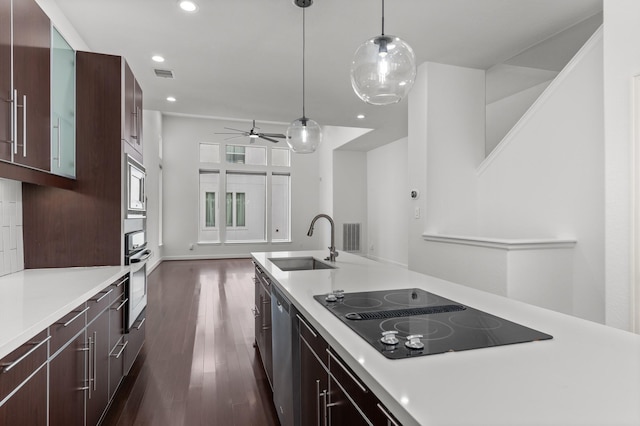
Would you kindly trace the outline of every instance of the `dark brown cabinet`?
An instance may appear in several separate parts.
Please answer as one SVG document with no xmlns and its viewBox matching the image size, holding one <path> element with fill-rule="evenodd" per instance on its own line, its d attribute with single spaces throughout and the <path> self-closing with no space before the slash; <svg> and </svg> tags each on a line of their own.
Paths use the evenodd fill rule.
<svg viewBox="0 0 640 426">
<path fill-rule="evenodd" d="M 271 310 L 271 295 L 270 291 L 271 281 L 261 269 L 256 266 L 255 277 L 255 305 L 253 309 L 253 313 L 255 318 L 255 339 L 270 386 L 273 388 L 273 364 Z"/>
<path fill-rule="evenodd" d="M 325 408 L 327 404 L 328 392 L 328 368 L 325 357 L 326 351 L 329 347 L 326 343 L 304 320 L 300 320 L 300 347 L 299 351 L 300 357 L 300 402 L 301 424 L 306 425 L 311 425 L 326 424 L 326 412 Z"/>
<path fill-rule="evenodd" d="M 11 57 L 11 39 L 12 35 L 11 26 L 11 0 L 0 0 L 0 159 L 10 161 L 13 140 L 12 127 L 12 105 L 11 100 L 13 96 L 11 81 L 11 72 L 12 68 Z"/>
<path fill-rule="evenodd" d="M 13 0 L 13 56 L 14 100 L 17 104 L 17 149 L 14 149 L 14 162 L 43 170 L 50 170 L 50 111 L 51 107 L 50 96 L 51 25 L 49 19 L 34 0 Z"/>
<path fill-rule="evenodd" d="M 123 115 L 122 138 L 141 158 L 143 153 L 142 134 L 142 90 L 129 66 L 125 62 L 124 73 L 124 89 L 123 98 L 124 102 Z"/>
<path fill-rule="evenodd" d="M 142 162 L 142 156 L 127 143 L 123 142 L 123 129 L 127 128 L 124 111 L 125 88 L 123 82 L 126 63 L 123 57 L 86 52 L 76 52 L 76 178 L 74 191 L 69 191 L 29 184 L 23 184 L 23 223 L 25 262 L 25 268 L 68 267 L 122 264 L 122 226 L 124 218 L 123 206 L 126 201 L 122 191 L 125 162 L 123 153 L 131 154 L 137 161 Z"/>
<path fill-rule="evenodd" d="M 301 424 L 306 425 L 348 426 L 357 425 L 379 425 L 396 426 L 400 424 L 391 415 L 374 394 L 358 378 L 313 327 L 302 316 L 298 315 L 300 370 L 300 406 Z"/>
<path fill-rule="evenodd" d="M 103 310 L 87 327 L 87 346 L 89 349 L 87 371 L 89 388 L 87 392 L 86 409 L 86 425 L 97 425 L 108 405 L 110 395 L 109 394 L 109 310 Z"/>
<path fill-rule="evenodd" d="M 143 311 L 134 323 L 128 334 L 125 335 L 127 346 L 125 350 L 124 369 L 124 375 L 128 374 L 132 367 L 135 360 L 140 352 L 140 351 L 145 340 L 146 326 L 146 310 Z"/>
<path fill-rule="evenodd" d="M 127 301 L 123 291 L 118 290 L 115 300 L 112 303 L 110 309 L 110 323 L 109 364 L 110 371 L 109 380 L 109 398 L 113 397 L 124 375 L 124 354 L 127 344 L 124 333 L 125 309 Z"/>
<path fill-rule="evenodd" d="M 89 388 L 88 380 L 85 375 L 89 352 L 84 328 L 81 333 L 69 341 L 68 345 L 50 359 L 49 364 L 50 375 L 49 394 L 49 421 L 51 425 L 80 426 L 84 425 L 85 405 L 85 393 Z"/>
<path fill-rule="evenodd" d="M 47 422 L 47 370 L 46 366 L 47 352 L 48 330 L 45 330 L 27 343 L 0 360 L 0 401 L 4 401 L 0 406 L 0 425 L 22 425 L 45 426 Z"/>
</svg>

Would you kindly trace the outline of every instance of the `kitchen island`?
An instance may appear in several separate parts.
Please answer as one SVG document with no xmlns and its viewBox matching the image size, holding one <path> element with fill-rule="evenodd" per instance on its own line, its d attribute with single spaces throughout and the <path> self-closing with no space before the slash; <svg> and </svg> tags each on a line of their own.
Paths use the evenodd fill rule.
<svg viewBox="0 0 640 426">
<path fill-rule="evenodd" d="M 436 278 L 342 252 L 334 264 L 336 268 L 284 272 L 271 262 L 270 258 L 311 256 L 323 260 L 327 251 L 252 253 L 253 259 L 279 289 L 396 418 L 406 425 L 640 425 L 640 336 L 627 332 L 480 291 Z M 313 297 L 340 289 L 346 293 L 395 289 L 418 288 L 553 336 L 553 339 L 394 360 L 385 358 L 381 353 L 354 332 Z"/>
</svg>

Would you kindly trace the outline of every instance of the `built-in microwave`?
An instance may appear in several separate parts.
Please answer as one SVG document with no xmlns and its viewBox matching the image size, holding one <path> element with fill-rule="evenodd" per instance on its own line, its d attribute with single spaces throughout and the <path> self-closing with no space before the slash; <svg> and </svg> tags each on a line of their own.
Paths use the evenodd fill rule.
<svg viewBox="0 0 640 426">
<path fill-rule="evenodd" d="M 144 167 L 131 157 L 127 155 L 126 159 L 127 179 L 127 218 L 141 218 L 146 217 L 146 207 L 145 184 L 146 173 Z"/>
</svg>

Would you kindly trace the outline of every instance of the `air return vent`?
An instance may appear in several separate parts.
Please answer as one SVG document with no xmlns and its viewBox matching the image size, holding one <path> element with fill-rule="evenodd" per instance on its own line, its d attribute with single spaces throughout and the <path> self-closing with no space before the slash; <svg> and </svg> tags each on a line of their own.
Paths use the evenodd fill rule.
<svg viewBox="0 0 640 426">
<path fill-rule="evenodd" d="M 164 78 L 173 79 L 174 77 L 173 71 L 164 69 L 154 69 L 155 74 L 157 77 Z"/>
<path fill-rule="evenodd" d="M 343 226 L 343 250 L 346 252 L 360 252 L 360 223 L 344 223 Z"/>
</svg>

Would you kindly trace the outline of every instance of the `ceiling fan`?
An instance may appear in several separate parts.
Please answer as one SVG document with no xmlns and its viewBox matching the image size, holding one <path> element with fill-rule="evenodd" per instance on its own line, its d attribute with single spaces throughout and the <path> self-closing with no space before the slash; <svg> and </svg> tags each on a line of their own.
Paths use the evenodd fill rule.
<svg viewBox="0 0 640 426">
<path fill-rule="evenodd" d="M 252 128 L 248 131 L 244 131 L 239 129 L 224 127 L 228 130 L 232 130 L 235 132 L 229 132 L 215 133 L 218 134 L 223 134 L 236 135 L 224 139 L 226 140 L 243 137 L 250 137 L 250 143 L 255 142 L 255 139 L 260 138 L 274 143 L 278 143 L 279 141 L 273 138 L 286 138 L 285 134 L 275 133 L 270 133 L 256 132 L 255 130 L 260 128 L 255 126 L 255 120 L 253 120 Z"/>
</svg>

